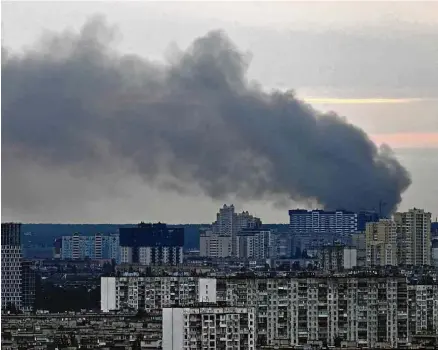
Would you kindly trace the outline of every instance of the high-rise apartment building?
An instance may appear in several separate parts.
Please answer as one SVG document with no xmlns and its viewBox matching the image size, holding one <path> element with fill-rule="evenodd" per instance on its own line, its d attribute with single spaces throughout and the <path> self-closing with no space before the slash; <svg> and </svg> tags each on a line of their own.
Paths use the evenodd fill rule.
<svg viewBox="0 0 438 350">
<path fill-rule="evenodd" d="M 213 232 L 217 234 L 227 235 L 232 236 L 234 231 L 236 215 L 234 205 L 229 206 L 225 205 L 221 208 L 217 214 L 217 220 L 213 224 Z"/>
<path fill-rule="evenodd" d="M 213 304 L 223 307 L 254 308 L 255 345 L 257 349 L 267 346 L 272 347 L 304 347 L 312 344 L 323 348 L 324 344 L 331 346 L 345 347 L 392 348 L 406 348 L 415 334 L 438 334 L 438 284 L 409 284 L 406 277 L 378 276 L 372 273 L 367 274 L 312 277 L 311 275 L 299 277 L 254 277 L 236 276 L 209 278 L 190 276 L 143 277 L 139 276 L 105 277 L 101 278 L 102 311 L 117 310 L 128 308 L 149 310 L 159 308 L 199 308 L 199 302 L 207 309 Z M 199 339 L 199 328 L 192 333 L 194 338 Z M 232 332 L 239 333 L 239 330 L 227 330 L 227 335 Z M 203 348 L 197 342 L 194 348 Z M 186 328 L 190 319 L 183 322 Z M 194 318 L 198 328 L 199 319 Z M 165 329 L 171 333 L 171 326 Z M 182 330 L 178 325 L 179 334 Z"/>
<path fill-rule="evenodd" d="M 292 251 L 293 245 L 293 238 L 289 232 L 278 232 L 274 234 L 274 243 L 272 249 L 273 254 L 272 258 L 290 258 L 295 252 L 296 251 Z"/>
<path fill-rule="evenodd" d="M 22 270 L 21 274 L 22 282 L 22 307 L 23 311 L 27 311 L 30 312 L 35 310 L 36 292 L 36 270 L 35 263 L 32 261 L 22 260 Z"/>
<path fill-rule="evenodd" d="M 87 258 L 92 259 L 114 259 L 117 263 L 120 262 L 120 253 L 119 234 L 114 234 L 106 235 L 98 234 L 91 236 L 82 236 L 77 233 L 70 236 L 63 236 L 61 244 L 61 259 L 83 259 Z"/>
<path fill-rule="evenodd" d="M 59 259 L 61 258 L 62 248 L 62 237 L 58 237 L 60 238 L 56 238 L 53 243 L 53 256 L 55 259 Z"/>
<path fill-rule="evenodd" d="M 366 228 L 366 224 L 369 222 L 378 222 L 380 218 L 379 213 L 378 213 L 374 211 L 361 211 L 357 213 L 357 230 L 360 232 L 364 232 Z"/>
<path fill-rule="evenodd" d="M 242 230 L 237 234 L 237 239 L 236 256 L 240 258 L 246 259 L 263 260 L 274 257 L 274 252 L 273 250 L 275 245 L 274 240 L 274 236 L 270 230 L 254 229 L 247 228 Z"/>
<path fill-rule="evenodd" d="M 163 338 L 162 347 L 163 350 L 181 350 L 202 349 L 217 350 L 215 349 L 255 350 L 256 335 L 255 324 L 255 315 L 254 308 L 236 307 L 176 307 L 172 308 L 163 308 L 162 320 Z"/>
<path fill-rule="evenodd" d="M 438 326 L 438 285 L 434 284 L 415 284 L 413 285 L 408 285 L 408 305 L 409 325 L 409 329 L 412 334 L 438 334 L 437 324 Z"/>
<path fill-rule="evenodd" d="M 390 265 L 397 266 L 397 234 L 396 225 L 393 220 L 386 219 L 382 219 L 377 222 L 368 222 L 366 225 L 365 235 L 366 239 L 366 262 L 367 266 L 383 266 Z"/>
<path fill-rule="evenodd" d="M 290 222 L 290 232 L 295 234 L 304 233 L 334 233 L 346 235 L 357 232 L 358 228 L 357 214 L 352 212 L 341 210 L 335 211 L 313 210 L 311 211 L 299 209 L 295 210 L 289 210 Z"/>
<path fill-rule="evenodd" d="M 200 256 L 206 257 L 217 258 L 224 258 L 232 256 L 232 236 L 228 235 L 216 234 L 210 230 L 206 230 L 201 232 L 200 233 Z"/>
<path fill-rule="evenodd" d="M 398 262 L 399 264 L 410 265 L 431 265 L 431 213 L 426 212 L 422 209 L 413 208 L 406 212 L 398 212 L 394 214 L 394 219 L 397 228 Z"/>
<path fill-rule="evenodd" d="M 201 255 L 212 252 L 212 255 L 203 255 L 206 256 L 219 257 L 238 256 L 238 240 L 237 236 L 240 231 L 247 228 L 256 229 L 261 228 L 261 221 L 260 219 L 249 214 L 248 212 L 236 213 L 234 205 L 224 205 L 217 214 L 217 218 L 215 222 L 213 222 L 211 232 L 207 230 L 200 236 L 200 245 Z M 228 245 L 230 239 L 231 241 L 231 252 L 228 254 Z M 209 245 L 213 246 L 210 249 Z"/>
<path fill-rule="evenodd" d="M 151 224 L 140 223 L 137 227 L 125 228 L 120 228 L 120 239 L 121 263 L 135 263 L 143 265 L 178 265 L 183 263 L 184 228 L 168 228 L 167 225 L 162 223 Z"/>
<path fill-rule="evenodd" d="M 1 226 L 1 296 L 2 309 L 13 304 L 17 309 L 22 309 L 22 294 L 21 261 L 22 257 L 21 244 L 21 223 L 2 223 Z"/>
<path fill-rule="evenodd" d="M 143 277 L 136 273 L 125 273 L 120 277 L 101 277 L 101 310 L 104 312 L 115 310 L 134 309 L 141 309 L 148 310 L 167 307 L 172 307 L 180 305 L 185 306 L 194 306 L 201 301 L 207 303 L 216 302 L 216 279 L 195 277 L 191 276 L 183 277 Z"/>
<path fill-rule="evenodd" d="M 434 239 L 433 241 L 432 239 L 432 246 L 431 251 L 432 249 L 431 259 L 431 263 L 436 267 L 438 267 L 438 239 Z"/>
</svg>

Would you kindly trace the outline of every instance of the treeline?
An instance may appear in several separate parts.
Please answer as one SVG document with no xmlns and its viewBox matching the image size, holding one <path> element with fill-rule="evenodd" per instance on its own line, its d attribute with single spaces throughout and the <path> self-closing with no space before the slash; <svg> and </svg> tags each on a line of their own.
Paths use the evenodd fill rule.
<svg viewBox="0 0 438 350">
<path fill-rule="evenodd" d="M 47 310 L 51 312 L 80 311 L 83 309 L 90 310 L 100 310 L 100 286 L 98 285 L 94 287 L 80 286 L 62 286 L 56 285 L 50 282 L 37 283 L 35 306 L 37 310 Z"/>
</svg>

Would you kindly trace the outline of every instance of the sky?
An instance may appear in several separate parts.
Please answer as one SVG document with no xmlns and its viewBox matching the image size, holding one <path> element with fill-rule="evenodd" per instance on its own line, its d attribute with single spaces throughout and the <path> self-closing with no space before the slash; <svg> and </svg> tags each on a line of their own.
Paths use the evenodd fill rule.
<svg viewBox="0 0 438 350">
<path fill-rule="evenodd" d="M 402 196 L 400 211 L 419 206 L 438 216 L 438 46 L 435 41 L 438 30 L 438 2 L 325 2 L 216 2 L 204 3 L 173 2 L 2 2 L 2 46 L 15 53 L 32 49 L 37 41 L 49 33 L 59 33 L 66 30 L 79 31 L 87 20 L 95 14 L 103 15 L 107 22 L 117 28 L 115 48 L 122 53 L 138 55 L 153 61 L 164 62 L 177 47 L 184 50 L 196 39 L 213 30 L 222 29 L 241 51 L 247 52 L 251 60 L 247 76 L 265 89 L 294 90 L 297 96 L 321 111 L 335 111 L 349 122 L 363 129 L 376 144 L 385 143 L 392 147 L 398 159 L 411 172 L 412 184 Z M 30 164 L 17 158 L 13 173 L 2 171 L 2 220 L 16 220 L 24 222 L 111 222 L 162 221 L 171 223 L 212 222 L 218 209 L 226 200 L 213 200 L 201 193 L 184 193 L 164 190 L 145 183 L 135 174 L 128 175 L 111 168 L 111 191 L 96 178 L 60 168 L 49 170 L 41 164 Z M 239 210 L 247 210 L 261 217 L 264 222 L 288 222 L 287 209 L 274 205 L 271 200 L 244 200 L 230 196 L 225 202 L 233 202 Z M 14 197 L 18 190 L 14 186 L 26 189 L 26 195 Z M 290 206 L 303 206 L 301 202 Z"/>
</svg>

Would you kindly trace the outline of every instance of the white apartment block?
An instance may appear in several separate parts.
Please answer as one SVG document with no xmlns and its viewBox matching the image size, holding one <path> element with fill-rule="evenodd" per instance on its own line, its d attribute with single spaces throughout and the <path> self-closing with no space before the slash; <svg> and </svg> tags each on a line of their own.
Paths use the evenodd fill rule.
<svg viewBox="0 0 438 350">
<path fill-rule="evenodd" d="M 438 285 L 436 284 L 432 285 L 419 284 L 415 285 L 409 285 L 408 288 L 409 328 L 413 334 L 426 333 L 438 333 Z"/>
<path fill-rule="evenodd" d="M 357 345 L 364 344 L 374 347 L 379 344 L 386 347 L 396 347 L 407 342 L 407 299 L 406 280 L 402 278 L 267 278 L 263 279 L 231 279 L 218 281 L 218 300 L 225 300 L 233 306 L 252 306 L 256 308 L 258 342 L 272 346 L 300 346 L 312 343 L 335 345 L 338 337 L 343 340 L 352 342 Z"/>
<path fill-rule="evenodd" d="M 1 303 L 3 308 L 9 305 L 14 305 L 18 309 L 22 309 L 22 283 L 21 264 L 22 258 L 20 232 L 21 234 L 21 224 L 17 223 L 2 223 L 1 226 Z"/>
<path fill-rule="evenodd" d="M 326 233 L 349 234 L 357 232 L 358 228 L 358 221 L 356 213 L 341 210 L 335 211 L 314 210 L 310 211 L 299 209 L 294 210 L 289 210 L 290 224 L 290 232 L 297 234 L 302 233 L 308 233 L 315 232 Z"/>
<path fill-rule="evenodd" d="M 213 231 L 218 234 L 227 235 L 232 236 L 235 223 L 235 215 L 236 217 L 234 205 L 229 205 L 231 206 L 224 205 L 217 214 L 217 219 L 213 226 Z"/>
<path fill-rule="evenodd" d="M 127 308 L 142 309 L 199 307 L 199 303 L 204 303 L 205 307 L 210 307 L 212 303 L 223 307 L 254 308 L 255 320 L 254 326 L 256 335 L 255 344 L 256 348 L 263 346 L 302 346 L 310 344 L 326 344 L 332 346 L 338 345 L 342 341 L 358 346 L 393 348 L 402 347 L 410 342 L 412 335 L 425 331 L 433 334 L 438 333 L 438 285 L 408 285 L 405 277 L 381 277 L 369 276 L 357 277 L 261 278 L 232 277 L 228 278 L 172 277 L 142 277 L 132 276 L 102 278 L 102 311 L 118 310 Z"/>
<path fill-rule="evenodd" d="M 216 303 L 217 301 L 216 279 L 214 278 L 201 278 L 197 281 L 199 281 L 198 286 L 198 302 L 203 303 Z"/>
<path fill-rule="evenodd" d="M 237 213 L 236 214 L 234 205 L 229 206 L 225 205 L 218 211 L 216 221 L 212 225 L 212 231 L 213 235 L 226 236 L 231 236 L 231 246 L 232 256 L 237 256 L 237 235 L 240 230 L 247 228 L 256 228 L 262 225 L 260 219 L 253 216 L 247 212 Z"/>
<path fill-rule="evenodd" d="M 399 264 L 410 265 L 431 265 L 431 213 L 426 212 L 422 209 L 413 208 L 406 212 L 399 212 L 394 214 L 394 220 L 396 224 L 398 233 L 398 256 Z"/>
<path fill-rule="evenodd" d="M 377 222 L 370 222 L 366 224 L 365 236 L 366 238 L 366 266 L 384 266 L 388 265 L 397 266 L 397 228 L 396 224 L 393 220 L 381 219 Z"/>
<path fill-rule="evenodd" d="M 356 248 L 348 247 L 344 247 L 343 254 L 343 268 L 346 269 L 351 269 L 357 266 L 357 250 Z"/>
<path fill-rule="evenodd" d="M 119 234 L 112 234 L 108 235 L 98 234 L 90 236 L 80 235 L 77 233 L 69 236 L 62 236 L 61 259 L 83 259 L 87 258 L 94 259 L 113 259 L 117 262 L 120 262 L 120 255 Z"/>
<path fill-rule="evenodd" d="M 175 246 L 159 246 L 155 247 L 138 247 L 138 263 L 141 265 L 178 265 L 183 263 L 183 247 Z M 128 246 L 121 246 L 120 249 L 121 263 L 125 263 L 129 264 L 133 263 L 133 248 Z"/>
<path fill-rule="evenodd" d="M 219 349 L 248 350 L 255 350 L 256 337 L 255 322 L 255 312 L 254 308 L 229 307 L 193 307 L 189 308 L 164 308 L 162 321 L 163 337 L 162 350 L 196 350 L 200 349 L 213 350 Z"/>
<path fill-rule="evenodd" d="M 136 273 L 126 273 L 120 277 L 101 277 L 101 311 L 108 312 L 113 310 L 134 309 L 142 309 L 146 310 L 183 305 L 185 306 L 194 305 L 199 302 L 216 302 L 216 279 L 192 277 L 141 277 Z"/>
<path fill-rule="evenodd" d="M 232 256 L 232 236 L 226 235 L 216 234 L 209 230 L 200 233 L 200 256 L 216 258 L 224 258 Z"/>
<path fill-rule="evenodd" d="M 237 236 L 236 255 L 237 257 L 247 259 L 264 260 L 268 258 L 273 257 L 274 240 L 274 236 L 270 230 L 252 229 L 242 229 Z"/>
</svg>

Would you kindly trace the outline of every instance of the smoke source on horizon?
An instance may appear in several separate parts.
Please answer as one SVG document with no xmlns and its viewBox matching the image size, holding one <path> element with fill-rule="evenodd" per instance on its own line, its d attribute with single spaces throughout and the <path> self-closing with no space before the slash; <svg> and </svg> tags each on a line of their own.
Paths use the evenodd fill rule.
<svg viewBox="0 0 438 350">
<path fill-rule="evenodd" d="M 111 47 L 114 31 L 99 17 L 86 22 L 79 34 L 69 33 L 55 34 L 41 41 L 31 50 L 18 54 L 3 49 L 2 74 L 2 164 L 7 176 L 2 185 L 8 189 L 3 198 L 3 205 L 13 202 L 17 211 L 29 203 L 19 197 L 28 189 L 14 173 L 17 162 L 34 162 L 44 167 L 92 178 L 119 166 L 132 174 L 140 175 L 145 182 L 156 187 L 185 193 L 198 190 L 217 200 L 233 194 L 241 199 L 255 200 L 267 198 L 284 202 L 285 198 L 292 201 L 314 200 L 327 209 L 370 210 L 378 208 L 380 200 L 384 202 L 384 215 L 394 211 L 411 181 L 408 173 L 387 147 L 377 147 L 362 130 L 333 113 L 323 115 L 295 97 L 293 93 L 267 92 L 247 79 L 248 55 L 241 53 L 222 31 L 213 31 L 195 40 L 187 50 L 175 52 L 167 63 L 154 63 L 135 55 L 122 55 Z M 53 206 L 63 205 L 61 200 Z"/>
</svg>

